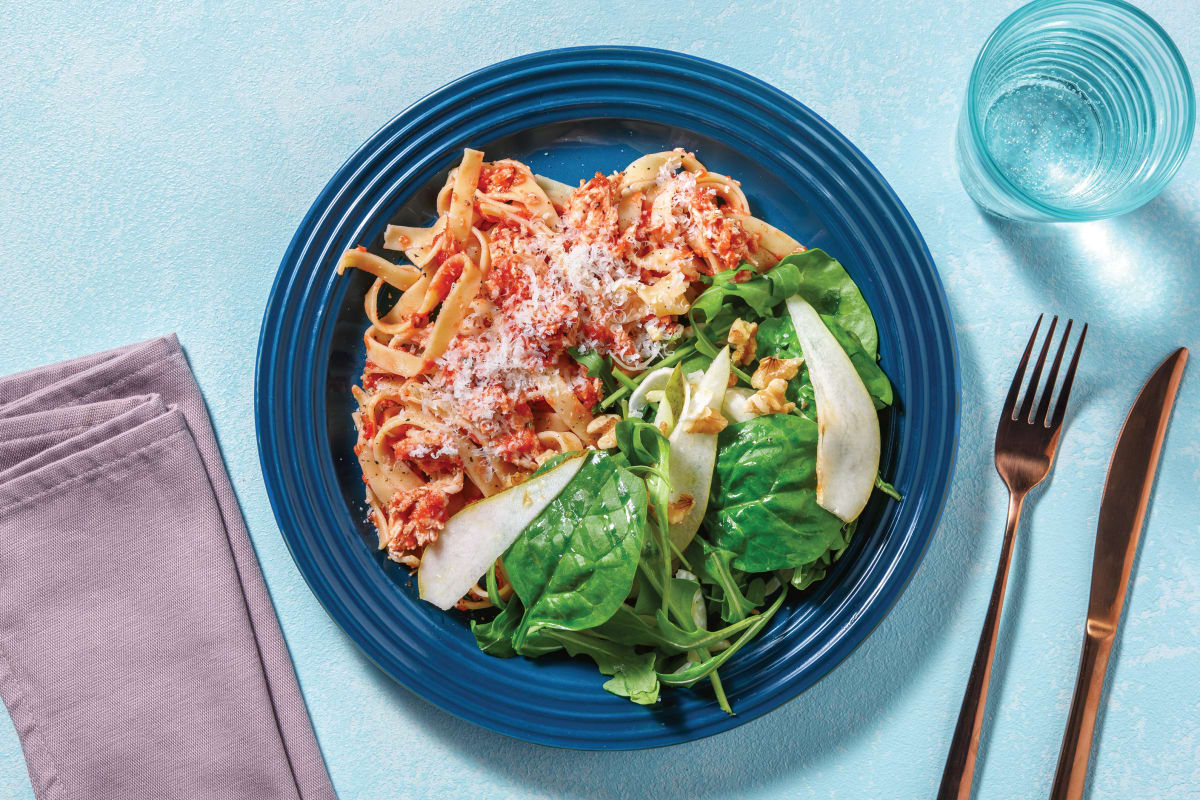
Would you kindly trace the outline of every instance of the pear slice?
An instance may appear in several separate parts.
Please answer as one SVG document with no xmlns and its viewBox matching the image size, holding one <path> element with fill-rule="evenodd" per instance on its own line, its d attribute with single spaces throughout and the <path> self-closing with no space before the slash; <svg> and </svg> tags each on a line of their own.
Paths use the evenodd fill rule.
<svg viewBox="0 0 1200 800">
<path fill-rule="evenodd" d="M 672 372 L 672 367 L 661 367 L 649 373 L 634 390 L 629 399 L 628 406 L 628 416 L 632 418 L 640 418 L 643 410 L 649 401 L 645 398 L 650 391 L 661 391 L 666 385 Z"/>
<path fill-rule="evenodd" d="M 880 461 L 880 432 L 878 415 L 867 390 L 851 361 L 813 307 L 799 295 L 787 299 L 787 307 L 812 380 L 817 410 L 818 438 L 816 470 L 818 504 L 847 523 L 860 516 L 872 492 Z"/>
<path fill-rule="evenodd" d="M 484 575 L 495 560 L 504 554 L 520 534 L 568 484 L 582 466 L 584 459 L 577 457 L 565 461 L 546 472 L 518 485 L 469 505 L 449 519 L 436 541 L 425 549 L 418 572 L 418 589 L 420 598 L 444 610 L 451 608 Z"/>
<path fill-rule="evenodd" d="M 727 389 L 723 400 L 721 414 L 733 424 L 745 422 L 757 416 L 745 407 L 746 403 L 754 394 L 753 390 L 735 386 Z"/>
<path fill-rule="evenodd" d="M 720 414 L 730 374 L 729 348 L 724 348 L 716 357 L 687 397 L 678 423 L 669 435 L 670 453 L 669 473 L 672 488 L 670 499 L 673 504 L 685 493 L 692 497 L 692 505 L 680 522 L 669 526 L 670 540 L 680 552 L 689 545 L 699 528 L 707 506 L 717 451 L 717 433 L 689 432 L 689 424 L 707 408 Z"/>
</svg>

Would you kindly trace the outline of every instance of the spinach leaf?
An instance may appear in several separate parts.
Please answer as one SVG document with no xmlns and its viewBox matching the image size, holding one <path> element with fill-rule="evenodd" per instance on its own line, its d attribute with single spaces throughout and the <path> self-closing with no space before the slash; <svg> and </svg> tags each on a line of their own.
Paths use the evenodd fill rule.
<svg viewBox="0 0 1200 800">
<path fill-rule="evenodd" d="M 654 568 L 661 577 L 665 586 L 670 577 L 671 552 L 669 543 L 668 510 L 670 493 L 669 466 L 670 445 L 656 426 L 642 420 L 627 418 L 619 422 L 614 431 L 619 453 L 627 459 L 632 469 L 643 474 L 647 491 L 649 507 L 653 512 L 653 518 L 649 520 L 654 536 L 642 555 L 643 568 Z M 665 597 L 662 608 L 666 608 Z"/>
<path fill-rule="evenodd" d="M 880 367 L 874 355 L 869 354 L 854 333 L 842 327 L 834 317 L 822 315 L 822 320 L 848 356 L 872 398 L 874 404 L 877 410 L 893 403 L 893 389 L 890 381 Z"/>
<path fill-rule="evenodd" d="M 878 334 L 874 320 L 862 294 L 840 263 L 821 250 L 815 249 L 786 257 L 769 271 L 738 283 L 747 273 L 746 267 L 724 271 L 712 277 L 710 286 L 695 301 L 690 312 L 698 352 L 711 358 L 738 317 L 760 321 L 758 354 L 800 356 L 788 315 L 780 307 L 785 299 L 798 294 L 814 306 L 851 359 L 879 408 L 892 402 L 892 386 L 877 364 Z M 798 404 L 802 393 L 802 380 L 793 385 L 789 398 Z M 785 350 L 784 346 L 789 333 L 793 347 Z"/>
<path fill-rule="evenodd" d="M 789 582 L 796 589 L 803 590 L 820 580 L 824 579 L 828 570 L 849 545 L 852 536 L 856 528 L 857 521 L 844 525 L 842 530 L 841 539 L 816 561 L 796 567 Z"/>
<path fill-rule="evenodd" d="M 788 358 L 802 358 L 802 353 L 790 317 L 785 313 L 781 316 L 768 317 L 760 322 L 756 336 L 756 359 L 760 360 L 767 357 Z M 787 399 L 797 405 L 797 412 L 816 422 L 815 394 L 808 373 L 807 363 L 802 365 L 796 376 L 789 380 L 786 395 Z"/>
<path fill-rule="evenodd" d="M 727 427 L 720 435 L 711 496 L 704 523 L 712 547 L 733 552 L 732 566 L 748 572 L 763 572 L 805 565 L 815 561 L 841 541 L 841 521 L 816 503 L 816 468 L 817 425 L 812 420 L 796 415 L 772 414 Z"/>
<path fill-rule="evenodd" d="M 736 312 L 743 307 L 752 311 L 756 317 L 770 316 L 771 310 L 796 293 L 802 281 L 800 266 L 790 262 L 793 257 L 789 257 L 765 273 L 754 274 L 753 268 L 745 267 L 723 271 L 713 276 L 710 287 L 700 294 L 692 304 L 693 321 L 703 324 L 711 323 L 719 318 L 731 308 Z M 738 282 L 748 271 L 754 275 L 748 280 Z"/>
<path fill-rule="evenodd" d="M 787 295 L 799 294 L 817 310 L 820 315 L 834 317 L 840 326 L 855 336 L 870 359 L 875 360 L 878 350 L 878 333 L 874 319 L 862 293 L 841 264 L 822 250 L 814 249 L 785 257 L 772 271 L 773 272 L 786 265 L 797 269 L 799 280 L 794 290 Z"/>
<path fill-rule="evenodd" d="M 647 517 L 647 497 L 644 483 L 605 451 L 592 451 L 568 485 L 521 534 L 503 558 L 506 570 L 516 594 L 526 610 L 512 637 L 514 650 L 525 655 L 526 640 L 541 629 L 581 630 L 598 625 L 611 617 L 629 594 L 640 557 Z"/>
<path fill-rule="evenodd" d="M 868 391 L 876 408 L 882 408 L 892 404 L 894 397 L 891 383 L 874 358 L 868 354 L 856 336 L 842 327 L 834 317 L 822 316 L 822 320 L 850 359 Z M 790 316 L 785 315 L 777 317 L 770 317 L 760 322 L 756 338 L 756 358 L 761 359 L 768 356 L 791 358 L 803 356 Z M 815 400 L 806 364 L 795 377 L 790 381 L 787 395 L 789 400 L 796 403 L 802 414 L 815 421 L 816 417 Z"/>
<path fill-rule="evenodd" d="M 488 622 L 482 623 L 472 620 L 470 626 L 480 650 L 491 655 L 504 658 L 513 657 L 516 653 L 512 645 L 512 636 L 521 620 L 523 609 L 518 598 L 513 597 L 497 616 Z"/>
<path fill-rule="evenodd" d="M 736 312 L 746 308 L 759 318 L 772 316 L 772 310 L 789 297 L 799 294 L 823 315 L 836 317 L 839 323 L 858 338 L 867 354 L 874 359 L 878 349 L 878 335 L 873 317 L 863 295 L 841 264 L 822 250 L 811 249 L 801 253 L 787 256 L 766 273 L 756 274 L 748 280 L 737 282 L 746 273 L 747 267 L 724 271 L 713 276 L 711 286 L 698 296 L 692 307 L 694 321 L 710 324 L 728 314 L 730 306 Z"/>
<path fill-rule="evenodd" d="M 760 321 L 756 335 L 756 347 L 755 358 L 759 360 L 769 356 L 784 358 L 802 357 L 802 354 L 794 327 L 789 316 L 785 313 L 778 316 L 772 316 Z"/>
</svg>

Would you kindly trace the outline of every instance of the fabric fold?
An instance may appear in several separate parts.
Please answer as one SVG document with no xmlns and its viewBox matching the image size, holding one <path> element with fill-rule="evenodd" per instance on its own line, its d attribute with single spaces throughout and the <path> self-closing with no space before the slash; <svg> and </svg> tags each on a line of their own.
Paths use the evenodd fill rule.
<svg viewBox="0 0 1200 800">
<path fill-rule="evenodd" d="M 288 654 L 202 399 L 176 337 L 169 336 L 0 379 L 0 689 L 20 736 L 38 798 L 181 797 L 324 800 L 334 796 Z"/>
<path fill-rule="evenodd" d="M 158 395 L 149 395 L 115 403 L 96 404 L 61 410 L 73 413 L 77 420 L 46 432 L 8 441 L 22 446 L 12 448 L 9 452 L 0 454 L 0 485 L 12 479 L 67 458 L 77 452 L 106 441 L 163 414 L 167 409 Z M 106 418 L 94 408 L 99 405 L 106 406 L 105 412 L 112 412 Z M 30 423 L 35 425 L 40 415 L 33 414 Z M 91 418 L 91 423 L 84 423 L 82 418 Z M 25 420 L 23 416 L 13 420 Z M 0 420 L 1 425 L 8 420 Z"/>
<path fill-rule="evenodd" d="M 0 418 L 0 469 L 8 469 L 33 456 L 44 452 L 47 448 L 64 439 L 103 424 L 144 404 L 150 397 L 142 396 L 94 403 L 81 406 L 64 408 Z"/>
</svg>

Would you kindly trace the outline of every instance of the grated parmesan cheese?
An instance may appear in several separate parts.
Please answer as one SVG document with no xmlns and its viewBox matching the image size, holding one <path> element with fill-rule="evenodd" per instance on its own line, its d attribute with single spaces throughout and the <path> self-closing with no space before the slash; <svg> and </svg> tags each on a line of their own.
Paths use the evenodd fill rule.
<svg viewBox="0 0 1200 800">
<path fill-rule="evenodd" d="M 542 397 L 541 386 L 547 376 L 560 373 L 559 359 L 564 348 L 573 347 L 611 357 L 621 367 L 635 371 L 666 355 L 680 328 L 678 322 L 657 316 L 637 292 L 646 287 L 642 270 L 629 256 L 618 232 L 610 237 L 599 222 L 614 207 L 603 204 L 616 201 L 603 188 L 616 185 L 620 175 L 598 177 L 576 190 L 563 215 L 564 224 L 558 231 L 536 222 L 496 233 L 492 250 L 493 270 L 506 269 L 515 284 L 492 298 L 499 308 L 489 324 L 469 324 L 439 359 L 426 381 L 435 394 L 490 440 L 517 430 L 512 417 L 521 405 Z M 706 241 L 705 229 L 711 203 L 702 197 L 708 190 L 697 185 L 695 174 L 681 171 L 678 157 L 662 165 L 654 182 L 660 193 L 670 196 L 666 212 L 676 255 L 667 268 L 674 271 L 677 262 L 692 264 L 691 242 Z M 587 378 L 572 374 L 567 383 L 574 389 L 583 389 Z M 484 441 L 479 444 L 489 451 L 495 441 Z M 583 230 L 572 226 L 572 221 L 586 226 Z"/>
</svg>

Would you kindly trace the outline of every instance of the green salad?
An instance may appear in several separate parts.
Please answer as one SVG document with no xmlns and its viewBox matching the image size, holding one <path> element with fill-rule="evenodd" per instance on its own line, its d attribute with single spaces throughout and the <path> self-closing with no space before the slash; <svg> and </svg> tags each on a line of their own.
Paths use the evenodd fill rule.
<svg viewBox="0 0 1200 800">
<path fill-rule="evenodd" d="M 664 688 L 709 682 L 721 709 L 733 713 L 720 679 L 720 669 L 768 625 L 791 591 L 801 591 L 823 578 L 853 537 L 858 518 L 873 490 L 899 497 L 879 476 L 880 442 L 878 411 L 893 403 L 892 386 L 878 364 L 877 327 L 862 294 L 840 263 L 819 249 L 788 256 L 763 275 L 749 267 L 717 273 L 691 306 L 689 328 L 660 362 L 632 378 L 595 352 L 571 354 L 606 386 L 595 412 L 619 415 L 604 448 L 558 455 L 522 484 L 474 504 L 452 519 L 436 546 L 428 550 L 419 573 L 421 596 L 446 608 L 486 571 L 486 585 L 496 614 L 470 621 L 479 648 L 494 657 L 536 657 L 558 652 L 594 660 L 608 691 L 642 705 L 656 704 Z M 457 546 L 455 526 L 486 527 L 487 535 Z M 497 590 L 499 567 L 514 590 L 506 602 Z"/>
</svg>

